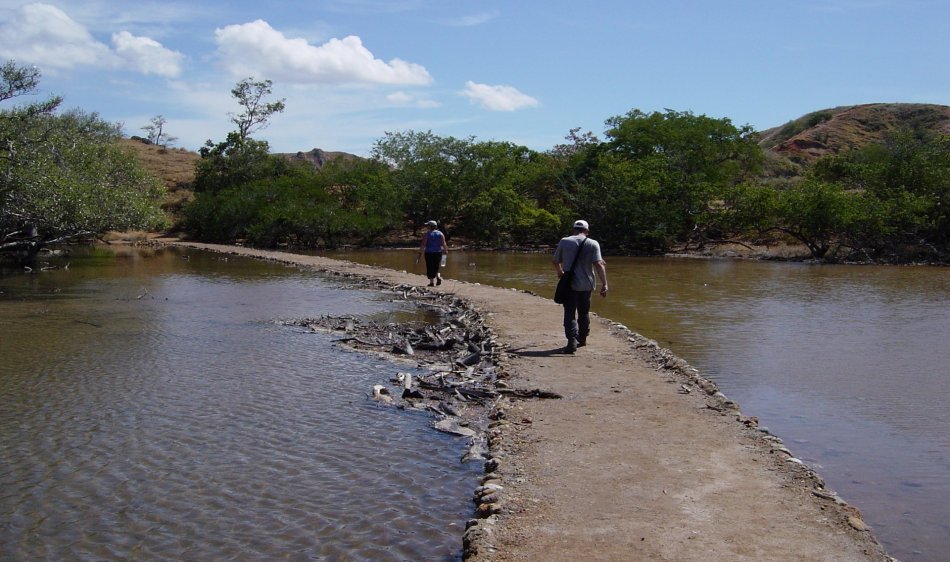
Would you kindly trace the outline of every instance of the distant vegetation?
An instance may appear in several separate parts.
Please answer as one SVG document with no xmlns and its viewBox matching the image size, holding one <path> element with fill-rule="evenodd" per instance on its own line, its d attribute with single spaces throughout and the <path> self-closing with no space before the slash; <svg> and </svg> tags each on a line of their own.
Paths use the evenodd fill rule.
<svg viewBox="0 0 950 562">
<path fill-rule="evenodd" d="M 769 244 L 787 241 L 802 245 L 813 259 L 875 261 L 947 261 L 950 248 L 950 146 L 944 128 L 950 124 L 950 107 L 893 104 L 837 108 L 815 112 L 762 134 L 722 119 L 674 111 L 646 113 L 636 110 L 606 119 L 605 139 L 572 129 L 563 144 L 541 153 L 511 143 L 447 137 L 419 131 L 390 132 L 376 142 L 370 158 L 335 158 L 318 165 L 271 154 L 257 141 L 229 152 L 203 153 L 194 187 L 197 199 L 185 209 L 184 229 L 200 239 L 224 242 L 239 240 L 258 246 L 324 247 L 345 244 L 376 244 L 434 218 L 440 222 L 449 237 L 491 247 L 547 245 L 558 239 L 578 216 L 591 221 L 603 246 L 609 251 L 649 255 L 673 251 L 693 251 L 724 243 Z"/>
<path fill-rule="evenodd" d="M 608 251 L 648 255 L 674 251 L 697 251 L 723 244 L 762 245 L 791 242 L 806 248 L 810 258 L 830 261 L 947 262 L 950 257 L 950 107 L 918 104 L 876 104 L 825 109 L 761 133 L 728 120 L 672 110 L 648 113 L 635 109 L 606 119 L 603 139 L 575 128 L 566 135 L 566 142 L 541 153 L 509 142 L 439 136 L 429 131 L 394 131 L 377 140 L 368 159 L 316 150 L 289 155 L 272 154 L 267 143 L 251 138 L 284 103 L 268 101 L 270 82 L 246 79 L 231 91 L 244 112 L 230 116 L 237 129 L 221 141 L 208 141 L 199 154 L 131 140 L 143 165 L 165 179 L 165 200 L 159 201 L 140 182 L 132 193 L 146 194 L 191 237 L 206 241 L 243 243 L 263 247 L 317 248 L 347 244 L 374 245 L 403 239 L 426 220 L 437 219 L 449 239 L 486 247 L 524 247 L 553 244 L 578 216 L 589 220 L 601 245 Z M 144 213 L 129 221 L 106 221 L 84 230 L 93 231 L 130 224 L 157 224 L 153 214 Z M 168 134 L 161 115 L 152 121 L 150 135 Z M 8 239 L 25 221 L 11 219 L 4 207 Z M 27 178 L 23 174 L 4 184 L 5 194 Z"/>
</svg>

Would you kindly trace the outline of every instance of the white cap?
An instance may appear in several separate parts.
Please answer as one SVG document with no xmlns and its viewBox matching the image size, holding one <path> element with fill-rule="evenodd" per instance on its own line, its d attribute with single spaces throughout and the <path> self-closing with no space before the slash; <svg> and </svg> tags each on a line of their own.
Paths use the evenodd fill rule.
<svg viewBox="0 0 950 562">
<path fill-rule="evenodd" d="M 434 220 L 430 220 L 425 223 L 426 227 L 427 226 L 437 227 L 437 222 Z"/>
<path fill-rule="evenodd" d="M 573 227 L 576 229 L 580 229 L 589 230 L 589 226 L 586 220 L 578 220 L 574 223 Z"/>
</svg>

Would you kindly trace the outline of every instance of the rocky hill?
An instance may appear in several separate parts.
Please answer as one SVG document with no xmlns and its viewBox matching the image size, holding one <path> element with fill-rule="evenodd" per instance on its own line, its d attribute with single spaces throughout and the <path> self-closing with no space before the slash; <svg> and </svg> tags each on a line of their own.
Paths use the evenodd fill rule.
<svg viewBox="0 0 950 562">
<path fill-rule="evenodd" d="M 339 158 L 346 160 L 358 159 L 359 157 L 350 153 L 335 151 L 329 152 L 318 148 L 314 148 L 307 152 L 299 151 L 295 153 L 277 153 L 276 155 L 285 157 L 292 162 L 305 162 L 310 164 L 315 168 L 319 170 L 329 161 Z"/>
<path fill-rule="evenodd" d="M 841 152 L 881 142 L 889 132 L 902 128 L 927 131 L 950 135 L 950 106 L 927 104 L 889 103 L 878 103 L 850 106 L 844 106 L 812 112 L 787 123 L 760 133 L 760 146 L 775 156 L 784 157 L 797 164 L 806 165 L 823 156 Z"/>
</svg>

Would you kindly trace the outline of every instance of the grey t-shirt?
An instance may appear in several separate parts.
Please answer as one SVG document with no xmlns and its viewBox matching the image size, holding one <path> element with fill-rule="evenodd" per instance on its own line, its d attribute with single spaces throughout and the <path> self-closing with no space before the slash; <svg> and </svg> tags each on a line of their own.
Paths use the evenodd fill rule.
<svg viewBox="0 0 950 562">
<path fill-rule="evenodd" d="M 554 254 L 554 261 L 561 263 L 562 267 L 566 270 L 571 268 L 583 241 L 587 238 L 586 243 L 581 250 L 580 259 L 573 271 L 572 289 L 576 291 L 593 291 L 596 286 L 596 281 L 593 269 L 593 264 L 602 260 L 601 250 L 598 242 L 581 234 L 561 238 Z"/>
</svg>

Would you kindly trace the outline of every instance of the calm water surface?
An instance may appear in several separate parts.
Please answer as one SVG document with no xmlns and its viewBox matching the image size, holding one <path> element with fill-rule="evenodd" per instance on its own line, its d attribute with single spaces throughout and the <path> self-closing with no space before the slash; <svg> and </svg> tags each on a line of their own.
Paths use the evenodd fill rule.
<svg viewBox="0 0 950 562">
<path fill-rule="evenodd" d="M 5 560 L 381 560 L 459 560 L 464 522 L 472 513 L 471 495 L 482 467 L 459 462 L 465 443 L 430 428 L 430 417 L 379 407 L 367 398 L 367 390 L 407 367 L 338 349 L 330 337 L 279 324 L 278 319 L 353 314 L 384 321 L 422 318 L 369 292 L 342 290 L 316 275 L 264 262 L 173 250 L 100 252 L 68 258 L 70 269 L 30 274 L 8 271 L 0 279 L 0 559 Z"/>
<path fill-rule="evenodd" d="M 891 555 L 905 561 L 950 561 L 950 318 L 950 268 L 866 266 L 836 266 L 708 260 L 607 257 L 611 293 L 605 301 L 595 296 L 593 310 L 662 343 L 717 382 L 724 393 L 785 441 L 797 456 L 818 469 L 830 486 L 861 511 Z M 528 290 L 547 296 L 553 292 L 554 278 L 549 254 L 451 252 L 445 277 Z M 333 257 L 422 273 L 408 251 L 328 252 Z"/>
</svg>

